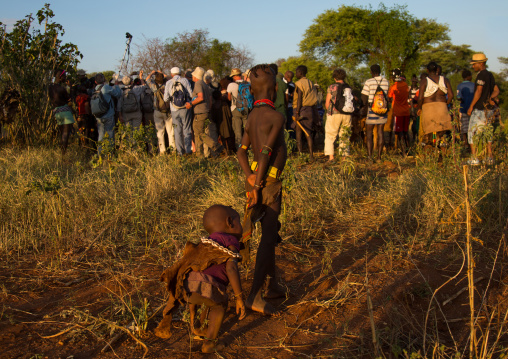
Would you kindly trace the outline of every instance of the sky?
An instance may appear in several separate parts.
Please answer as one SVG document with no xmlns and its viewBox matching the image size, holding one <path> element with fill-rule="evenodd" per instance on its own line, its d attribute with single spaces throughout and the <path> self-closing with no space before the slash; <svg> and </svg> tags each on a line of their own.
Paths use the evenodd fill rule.
<svg viewBox="0 0 508 359">
<path fill-rule="evenodd" d="M 62 41 L 76 44 L 84 57 L 78 67 L 90 72 L 112 70 L 117 72 L 126 47 L 125 33 L 129 32 L 133 37 L 131 53 L 136 52 L 144 37 L 168 39 L 179 33 L 196 29 L 208 29 L 210 37 L 247 47 L 254 56 L 255 63 L 270 63 L 282 58 L 299 55 L 299 44 L 306 30 L 320 14 L 329 9 L 336 9 L 344 3 L 330 0 L 309 1 L 305 0 L 260 0 L 254 1 L 208 0 L 178 1 L 145 0 L 141 1 L 93 0 L 83 1 L 53 0 L 50 7 L 55 13 L 54 21 L 61 24 L 66 31 Z M 449 26 L 451 40 L 455 45 L 468 44 L 473 50 L 485 52 L 490 70 L 499 71 L 502 67 L 497 58 L 501 56 L 508 57 L 508 40 L 506 28 L 508 21 L 508 0 L 485 0 L 481 1 L 465 0 L 436 0 L 416 1 L 412 0 L 408 2 L 394 1 L 384 1 L 385 6 L 406 5 L 409 13 L 418 18 L 430 18 Z M 13 1 L 1 0 L 0 21 L 11 27 L 16 21 L 31 13 L 35 14 L 48 0 L 23 0 Z M 378 7 L 378 2 L 359 0 L 346 5 Z"/>
</svg>

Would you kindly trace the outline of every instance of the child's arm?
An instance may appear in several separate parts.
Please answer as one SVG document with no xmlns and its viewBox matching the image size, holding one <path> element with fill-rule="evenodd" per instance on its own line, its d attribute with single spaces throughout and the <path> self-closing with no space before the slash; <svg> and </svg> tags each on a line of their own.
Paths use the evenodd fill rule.
<svg viewBox="0 0 508 359">
<path fill-rule="evenodd" d="M 245 131 L 242 139 L 240 148 L 237 149 L 237 157 L 240 165 L 247 179 L 252 186 L 254 186 L 254 182 L 256 177 L 253 173 L 249 165 L 248 160 L 248 156 L 247 151 L 251 143 L 249 136 L 247 131 Z"/>
<path fill-rule="evenodd" d="M 236 313 L 239 314 L 239 320 L 241 320 L 246 316 L 245 305 L 242 296 L 242 290 L 239 272 L 238 273 L 238 268 L 236 259 L 231 259 L 227 261 L 226 268 L 226 273 L 235 294 L 236 304 Z M 230 249 L 234 248 L 233 246 L 230 246 Z M 237 252 L 235 247 L 234 252 Z"/>
</svg>

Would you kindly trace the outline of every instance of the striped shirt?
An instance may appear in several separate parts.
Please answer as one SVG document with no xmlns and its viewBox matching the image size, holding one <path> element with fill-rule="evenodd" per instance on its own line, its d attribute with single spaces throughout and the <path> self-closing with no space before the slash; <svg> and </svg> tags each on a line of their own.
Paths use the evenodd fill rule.
<svg viewBox="0 0 508 359">
<path fill-rule="evenodd" d="M 369 97 L 368 102 L 372 103 L 376 90 L 379 84 L 387 96 L 389 88 L 389 82 L 385 78 L 381 76 L 376 76 L 378 77 L 371 78 L 366 81 L 362 90 L 362 95 L 365 95 Z"/>
</svg>

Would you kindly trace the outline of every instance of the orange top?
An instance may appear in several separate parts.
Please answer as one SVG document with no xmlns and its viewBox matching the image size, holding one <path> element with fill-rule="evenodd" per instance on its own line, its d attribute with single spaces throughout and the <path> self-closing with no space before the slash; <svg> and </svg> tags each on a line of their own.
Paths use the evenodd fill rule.
<svg viewBox="0 0 508 359">
<path fill-rule="evenodd" d="M 393 99 L 392 105 L 393 109 L 393 114 L 396 116 L 410 116 L 410 106 L 407 101 L 409 97 L 409 87 L 405 81 L 401 81 L 399 82 L 395 82 L 390 88 L 387 96 Z"/>
</svg>

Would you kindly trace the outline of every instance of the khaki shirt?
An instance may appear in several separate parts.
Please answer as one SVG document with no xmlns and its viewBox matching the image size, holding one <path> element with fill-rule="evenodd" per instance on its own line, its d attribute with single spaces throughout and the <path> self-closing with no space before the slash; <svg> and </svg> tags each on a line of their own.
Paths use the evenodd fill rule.
<svg viewBox="0 0 508 359">
<path fill-rule="evenodd" d="M 294 92 L 293 103 L 293 107 L 297 109 L 298 105 L 299 95 L 298 90 L 300 90 L 302 94 L 302 106 L 312 106 L 316 105 L 317 101 L 317 91 L 312 82 L 305 77 L 303 77 L 295 83 L 296 88 Z"/>
</svg>

